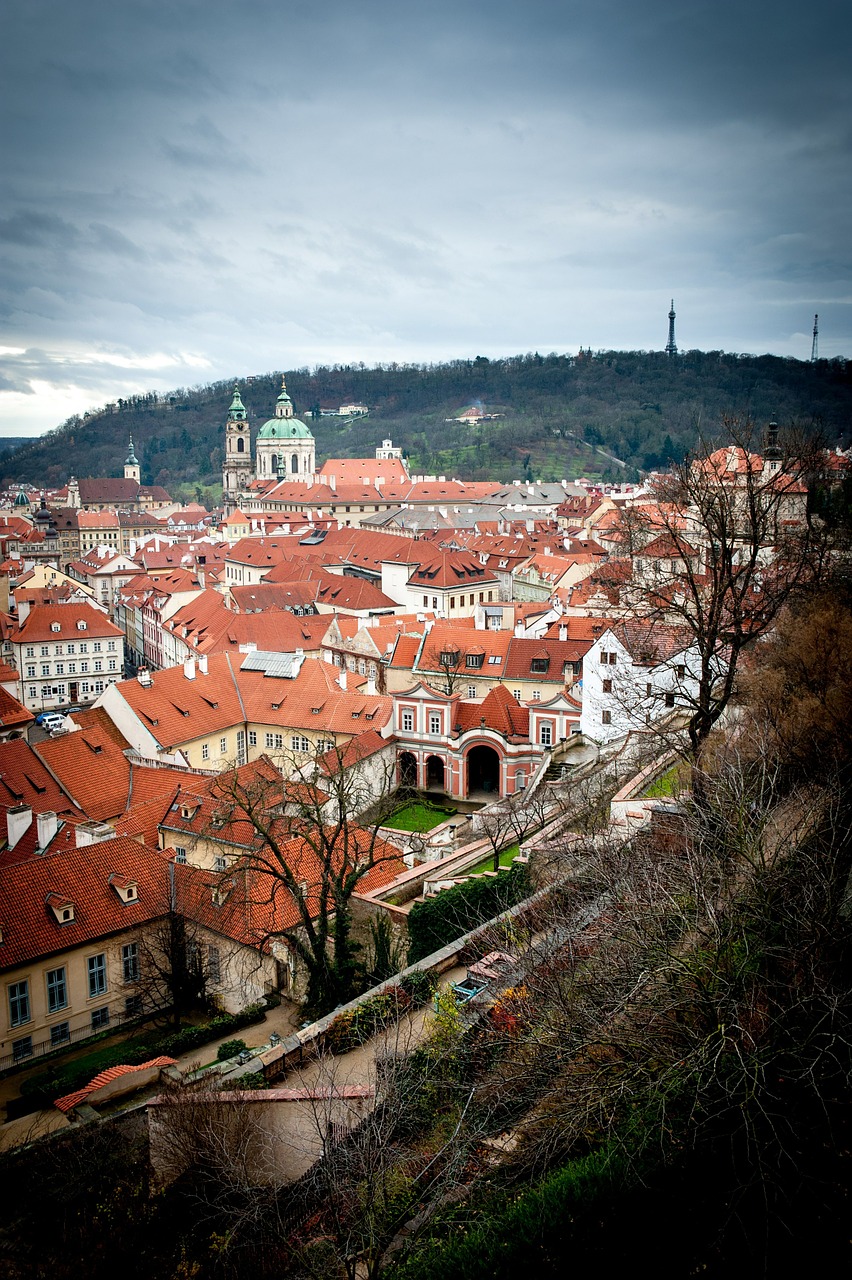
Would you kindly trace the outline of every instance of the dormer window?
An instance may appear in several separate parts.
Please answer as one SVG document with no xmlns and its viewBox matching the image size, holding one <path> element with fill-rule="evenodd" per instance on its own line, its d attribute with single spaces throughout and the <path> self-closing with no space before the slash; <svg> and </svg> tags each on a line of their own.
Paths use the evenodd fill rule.
<svg viewBox="0 0 852 1280">
<path fill-rule="evenodd" d="M 440 652 L 440 664 L 447 666 L 453 666 L 457 664 L 460 657 L 460 653 L 458 649 L 447 649 Z"/>
<path fill-rule="evenodd" d="M 536 673 L 546 673 L 549 666 L 549 658 L 545 656 L 540 657 L 531 658 L 531 672 Z"/>
<path fill-rule="evenodd" d="M 87 631 L 87 622 L 84 620 L 78 620 L 76 625 L 78 631 Z"/>
<path fill-rule="evenodd" d="M 51 625 L 51 632 L 57 633 L 61 631 L 61 624 L 58 622 L 52 622 Z"/>
<path fill-rule="evenodd" d="M 118 873 L 112 873 L 109 878 L 110 884 L 122 903 L 129 904 L 138 901 L 138 885 L 136 881 L 128 877 Z"/>
<path fill-rule="evenodd" d="M 466 655 L 466 664 L 467 668 L 478 669 L 483 667 L 485 654 L 472 652 Z"/>
<path fill-rule="evenodd" d="M 74 903 L 62 895 L 52 892 L 47 895 L 46 902 L 52 911 L 57 922 L 62 925 L 73 923 L 75 918 L 75 908 Z"/>
</svg>

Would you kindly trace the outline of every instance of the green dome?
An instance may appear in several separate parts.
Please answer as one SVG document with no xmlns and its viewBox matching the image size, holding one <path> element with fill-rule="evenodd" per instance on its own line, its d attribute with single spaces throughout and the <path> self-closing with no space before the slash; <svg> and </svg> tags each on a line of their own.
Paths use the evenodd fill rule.
<svg viewBox="0 0 852 1280">
<path fill-rule="evenodd" d="M 267 421 L 258 432 L 257 440 L 280 440 L 297 438 L 302 439 L 313 439 L 312 433 L 303 422 L 294 417 L 277 417 Z"/>
</svg>

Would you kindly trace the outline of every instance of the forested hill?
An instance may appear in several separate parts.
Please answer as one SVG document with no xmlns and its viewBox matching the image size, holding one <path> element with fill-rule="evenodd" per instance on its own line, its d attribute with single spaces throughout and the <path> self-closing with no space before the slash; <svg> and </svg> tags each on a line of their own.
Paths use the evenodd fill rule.
<svg viewBox="0 0 852 1280">
<path fill-rule="evenodd" d="M 569 356 L 531 354 L 496 360 L 480 357 L 435 365 L 336 366 L 287 371 L 287 384 L 299 417 L 308 421 L 316 438 L 318 463 L 328 456 L 369 456 L 387 435 L 408 454 L 412 470 L 476 478 L 545 480 L 584 475 L 623 479 L 625 473 L 605 456 L 610 453 L 635 468 L 653 469 L 693 445 L 699 431 L 715 435 L 724 416 L 820 425 L 831 441 L 852 429 L 852 365 L 842 360 L 809 363 L 783 358 L 693 351 L 673 358 L 654 352 L 600 352 Z M 2 483 L 62 484 L 69 476 L 120 475 L 131 432 L 142 467 L 143 482 L 171 486 L 216 486 L 220 477 L 225 422 L 233 380 L 161 395 L 134 396 L 67 423 L 1 457 Z M 273 414 L 281 373 L 236 377 L 254 429 Z M 319 416 L 319 409 L 351 402 L 369 405 L 370 415 L 352 420 Z M 499 417 L 475 426 L 446 421 L 474 403 Z"/>
</svg>

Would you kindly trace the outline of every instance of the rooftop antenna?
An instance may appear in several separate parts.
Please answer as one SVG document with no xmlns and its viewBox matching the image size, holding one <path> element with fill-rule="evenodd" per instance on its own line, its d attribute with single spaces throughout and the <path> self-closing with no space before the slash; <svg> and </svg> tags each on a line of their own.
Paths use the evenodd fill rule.
<svg viewBox="0 0 852 1280">
<path fill-rule="evenodd" d="M 812 364 L 818 361 L 818 314 L 815 314 L 814 319 L 812 342 L 811 360 Z"/>
<path fill-rule="evenodd" d="M 677 353 L 677 347 L 675 339 L 675 322 L 676 314 L 674 308 L 674 303 L 672 298 L 670 311 L 668 314 L 669 325 L 668 336 L 668 342 L 665 349 L 666 354 L 674 357 Z"/>
</svg>

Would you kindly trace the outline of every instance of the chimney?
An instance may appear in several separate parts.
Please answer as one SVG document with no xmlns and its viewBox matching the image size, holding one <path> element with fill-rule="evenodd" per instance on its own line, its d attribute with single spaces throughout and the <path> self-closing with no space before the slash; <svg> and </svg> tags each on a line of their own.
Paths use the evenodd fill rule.
<svg viewBox="0 0 852 1280">
<path fill-rule="evenodd" d="M 208 675 L 208 659 L 207 655 L 200 655 L 197 660 L 198 672 L 203 675 Z"/>
<path fill-rule="evenodd" d="M 31 605 L 29 601 L 21 600 L 17 605 L 17 617 L 19 625 L 23 624 L 29 614 Z"/>
<path fill-rule="evenodd" d="M 144 687 L 153 687 L 153 682 L 149 668 L 140 667 L 137 672 L 137 678 L 139 683 Z"/>
<path fill-rule="evenodd" d="M 88 821 L 77 826 L 75 830 L 76 847 L 80 848 L 106 841 L 115 837 L 115 831 L 109 824 L 104 822 Z"/>
<path fill-rule="evenodd" d="M 559 626 L 558 635 L 559 641 L 563 642 L 567 640 L 567 626 L 563 624 Z"/>
<path fill-rule="evenodd" d="M 523 621 L 519 621 L 515 623 L 514 633 L 516 638 L 523 638 L 525 634 L 525 629 Z"/>
<path fill-rule="evenodd" d="M 56 834 L 58 823 L 57 815 L 55 811 L 46 811 L 37 815 L 38 840 L 38 847 L 44 850 Z"/>
<path fill-rule="evenodd" d="M 187 680 L 194 680 L 196 677 L 195 659 L 191 658 L 184 662 L 184 675 Z"/>
<path fill-rule="evenodd" d="M 367 679 L 365 691 L 368 696 L 375 696 L 377 693 L 375 678 L 371 676 Z"/>
<path fill-rule="evenodd" d="M 7 809 L 7 841 L 9 849 L 13 849 L 18 843 L 30 827 L 32 819 L 32 808 L 27 805 L 19 805 Z"/>
<path fill-rule="evenodd" d="M 345 691 L 347 688 L 347 673 L 346 669 L 341 669 L 338 679 L 338 683 L 340 688 Z"/>
</svg>

